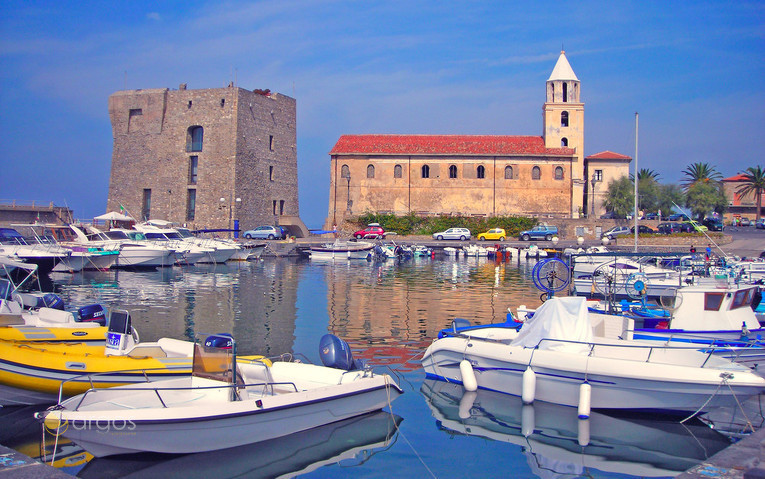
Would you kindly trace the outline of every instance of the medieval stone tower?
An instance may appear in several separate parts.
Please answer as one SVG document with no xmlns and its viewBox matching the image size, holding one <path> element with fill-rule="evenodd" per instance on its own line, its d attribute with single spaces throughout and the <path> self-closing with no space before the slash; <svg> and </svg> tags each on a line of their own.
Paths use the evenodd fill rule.
<svg viewBox="0 0 765 479">
<path fill-rule="evenodd" d="M 114 139 L 112 164 L 107 209 L 117 212 L 123 206 L 136 220 L 159 219 L 186 224 L 193 229 L 247 229 L 262 225 L 280 224 L 286 226 L 299 223 L 296 136 L 296 100 L 264 89 L 251 91 L 231 85 L 225 88 L 190 90 L 183 83 L 178 90 L 154 89 L 119 91 L 109 97 L 109 109 Z M 302 235 L 289 227 L 291 234 Z"/>
<path fill-rule="evenodd" d="M 570 65 L 563 50 L 560 55 L 554 68 L 546 83 L 546 101 L 543 107 L 543 137 L 547 148 L 569 147 L 575 149 L 575 156 L 572 165 L 571 179 L 572 189 L 572 217 L 574 217 L 583 206 L 584 189 L 588 179 L 584 177 L 584 104 L 580 99 L 580 82 Z"/>
</svg>

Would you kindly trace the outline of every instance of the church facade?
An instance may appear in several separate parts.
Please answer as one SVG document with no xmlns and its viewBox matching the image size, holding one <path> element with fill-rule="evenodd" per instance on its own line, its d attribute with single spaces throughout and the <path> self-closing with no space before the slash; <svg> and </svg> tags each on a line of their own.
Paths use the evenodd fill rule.
<svg viewBox="0 0 765 479">
<path fill-rule="evenodd" d="M 584 154 L 584 104 L 581 100 L 581 84 L 562 51 L 546 85 L 546 97 L 543 106 L 543 136 L 463 135 L 342 135 L 330 152 L 330 189 L 327 227 L 368 212 L 397 214 L 492 216 L 520 215 L 544 218 L 568 218 L 602 212 L 602 203 L 591 191 L 605 192 L 608 181 L 628 174 L 629 157 L 608 152 L 592 156 L 598 164 L 589 172 Z"/>
</svg>

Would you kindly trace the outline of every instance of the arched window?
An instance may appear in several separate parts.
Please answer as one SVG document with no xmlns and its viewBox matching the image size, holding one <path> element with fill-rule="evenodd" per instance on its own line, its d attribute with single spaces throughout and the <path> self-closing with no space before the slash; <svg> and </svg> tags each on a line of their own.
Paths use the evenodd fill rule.
<svg viewBox="0 0 765 479">
<path fill-rule="evenodd" d="M 341 178 L 350 178 L 350 173 L 348 165 L 342 165 L 341 170 Z"/>
<path fill-rule="evenodd" d="M 452 179 L 456 179 L 457 177 L 457 169 L 456 165 L 450 165 L 449 170 L 449 178 Z"/>
<path fill-rule="evenodd" d="M 559 166 L 557 166 L 554 171 L 554 178 L 557 180 L 563 180 L 564 178 L 564 171 L 563 167 Z"/>
<path fill-rule="evenodd" d="M 187 152 L 201 152 L 203 145 L 203 127 L 199 126 L 193 126 L 188 128 L 187 135 Z"/>
<path fill-rule="evenodd" d="M 532 169 L 532 179 L 535 180 L 539 180 L 541 177 L 541 171 L 540 167 L 536 166 L 535 165 Z"/>
<path fill-rule="evenodd" d="M 561 147 L 568 147 L 568 139 L 564 137 L 564 138 L 561 139 Z"/>
<path fill-rule="evenodd" d="M 368 165 L 367 170 L 367 178 L 374 178 L 375 176 L 375 169 L 373 165 Z"/>
<path fill-rule="evenodd" d="M 477 168 L 476 174 L 478 179 L 482 179 L 485 178 L 485 169 L 483 165 L 479 165 Z"/>
<path fill-rule="evenodd" d="M 394 168 L 394 178 L 402 178 L 402 166 L 400 165 L 395 165 Z"/>
<path fill-rule="evenodd" d="M 421 170 L 422 176 L 422 178 L 429 178 L 429 170 L 430 170 L 428 165 L 423 165 Z"/>
<path fill-rule="evenodd" d="M 506 166 L 505 169 L 505 179 L 513 179 L 513 170 L 511 166 Z"/>
<path fill-rule="evenodd" d="M 563 111 L 562 113 L 561 111 L 561 127 L 568 127 L 569 125 L 569 115 L 567 111 Z"/>
</svg>

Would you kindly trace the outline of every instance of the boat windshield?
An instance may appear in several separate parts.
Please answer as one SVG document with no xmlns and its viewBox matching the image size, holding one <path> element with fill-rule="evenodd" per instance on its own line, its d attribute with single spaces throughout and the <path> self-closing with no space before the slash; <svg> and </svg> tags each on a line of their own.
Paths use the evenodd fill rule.
<svg viewBox="0 0 765 479">
<path fill-rule="evenodd" d="M 20 244 L 24 245 L 29 243 L 26 240 L 19 232 L 12 228 L 0 228 L 0 243 L 5 244 Z"/>
<path fill-rule="evenodd" d="M 109 239 L 114 240 L 128 240 L 130 239 L 128 235 L 123 231 L 113 231 L 115 230 L 104 233 Z"/>
<path fill-rule="evenodd" d="M 206 337 L 202 336 L 195 341 L 192 371 L 192 376 L 197 377 L 211 379 L 232 384 L 236 383 L 236 376 L 234 372 L 236 371 L 236 350 L 233 338 L 227 336 L 217 335 L 211 335 Z M 236 391 L 232 389 L 232 400 L 235 397 Z"/>
<path fill-rule="evenodd" d="M 178 228 L 177 230 L 180 237 L 185 238 L 190 238 L 194 237 L 192 233 L 188 229 L 184 228 Z"/>
</svg>

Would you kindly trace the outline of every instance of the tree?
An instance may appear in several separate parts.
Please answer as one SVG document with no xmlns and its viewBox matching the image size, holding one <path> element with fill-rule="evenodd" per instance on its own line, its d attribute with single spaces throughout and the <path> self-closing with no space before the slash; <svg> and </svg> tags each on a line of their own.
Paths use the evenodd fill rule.
<svg viewBox="0 0 765 479">
<path fill-rule="evenodd" d="M 638 180 L 649 179 L 658 182 L 660 175 L 652 169 L 641 168 L 638 172 Z M 633 177 L 632 173 L 630 176 Z"/>
<path fill-rule="evenodd" d="M 727 201 L 721 183 L 709 181 L 698 181 L 687 188 L 685 205 L 690 208 L 692 215 L 702 220 L 706 214 L 712 211 L 723 214 L 727 207 Z"/>
<path fill-rule="evenodd" d="M 638 205 L 639 209 L 645 212 L 657 212 L 661 194 L 661 185 L 656 181 L 654 176 L 646 175 L 642 177 L 639 171 L 638 176 L 638 192 L 639 198 Z"/>
<path fill-rule="evenodd" d="M 613 180 L 609 183 L 604 204 L 607 210 L 612 212 L 619 217 L 623 217 L 633 212 L 634 206 L 634 190 L 633 183 L 628 176 L 624 176 L 618 179 Z"/>
<path fill-rule="evenodd" d="M 759 221 L 761 217 L 761 213 L 762 195 L 765 190 L 765 170 L 759 165 L 756 167 L 749 167 L 742 173 L 745 179 L 735 192 L 741 196 L 749 195 L 750 194 L 754 196 L 756 208 L 756 220 Z"/>
<path fill-rule="evenodd" d="M 670 184 L 666 185 L 660 185 L 659 190 L 659 198 L 657 206 L 657 210 L 667 214 L 672 211 L 675 204 L 680 205 L 685 203 L 685 194 L 682 188 L 676 184 Z"/>
<path fill-rule="evenodd" d="M 700 163 L 694 163 L 682 171 L 686 178 L 682 183 L 683 187 L 687 190 L 693 185 L 700 182 L 718 182 L 723 176 L 717 171 L 715 167 L 708 164 L 698 162 Z"/>
</svg>

